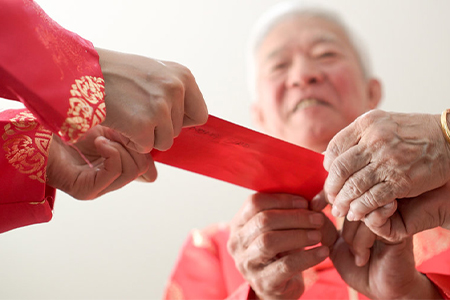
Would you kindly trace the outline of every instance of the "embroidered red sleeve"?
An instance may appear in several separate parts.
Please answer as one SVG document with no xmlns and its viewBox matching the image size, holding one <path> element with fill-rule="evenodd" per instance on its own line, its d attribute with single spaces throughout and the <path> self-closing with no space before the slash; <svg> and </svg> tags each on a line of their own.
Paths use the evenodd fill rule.
<svg viewBox="0 0 450 300">
<path fill-rule="evenodd" d="M 63 140 L 73 142 L 90 128 L 104 120 L 105 116 L 104 91 L 104 83 L 97 53 L 90 42 L 63 28 L 47 16 L 43 10 L 32 0 L 0 0 L 0 96 L 21 101 L 36 116 L 40 123 L 53 132 L 60 135 Z"/>
<path fill-rule="evenodd" d="M 45 185 L 48 152 L 52 134 L 38 123 L 33 115 L 27 109 L 0 111 L 0 170 L 0 188 L 2 196 L 0 198 L 0 233 L 19 227 L 49 221 L 52 217 L 52 211 L 54 200 L 55 190 Z"/>
</svg>

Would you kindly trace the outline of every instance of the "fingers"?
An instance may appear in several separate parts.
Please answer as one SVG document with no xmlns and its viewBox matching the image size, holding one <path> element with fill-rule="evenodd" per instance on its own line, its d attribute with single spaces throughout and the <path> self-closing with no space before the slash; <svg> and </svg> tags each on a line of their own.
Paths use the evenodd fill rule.
<svg viewBox="0 0 450 300">
<path fill-rule="evenodd" d="M 353 199 L 359 196 L 370 187 L 377 182 L 374 178 L 367 178 L 367 175 L 374 177 L 373 174 L 372 165 L 369 165 L 371 157 L 370 153 L 366 153 L 361 146 L 357 145 L 352 147 L 347 151 L 334 160 L 333 164 L 330 167 L 328 175 L 324 185 L 324 190 L 330 203 L 332 204 L 336 201 L 343 199 Z M 343 210 L 346 203 L 348 209 L 348 203 L 346 202 L 341 203 Z"/>
<path fill-rule="evenodd" d="M 252 218 L 241 228 L 239 233 L 241 245 L 246 248 L 256 239 L 262 237 L 263 239 L 270 236 L 271 232 L 278 232 L 282 230 L 293 230 L 298 228 L 305 229 L 316 229 L 322 226 L 324 222 L 324 217 L 322 214 L 304 210 L 302 209 L 291 209 L 289 210 L 267 210 L 258 213 Z M 316 243 L 320 241 L 320 239 L 316 241 Z"/>
<path fill-rule="evenodd" d="M 247 248 L 245 252 L 248 257 L 248 263 L 255 266 L 262 264 L 266 264 L 273 260 L 278 254 L 288 252 L 295 250 L 300 250 L 306 247 L 315 245 L 321 241 L 321 233 L 317 230 L 287 230 L 280 232 L 269 232 L 259 235 Z"/>
<path fill-rule="evenodd" d="M 265 266 L 258 276 L 258 282 L 253 283 L 255 289 L 260 291 L 264 290 L 267 293 L 276 293 L 276 291 L 281 286 L 289 279 L 297 275 L 303 271 L 318 264 L 328 257 L 329 253 L 329 248 L 322 246 L 314 248 L 308 250 L 296 251 L 277 259 Z"/>
<path fill-rule="evenodd" d="M 171 62 L 161 62 L 157 60 L 145 57 L 104 50 L 100 50 L 99 53 L 102 70 L 105 80 L 107 115 L 103 125 L 108 126 L 121 134 L 115 134 L 111 138 L 120 143 L 130 150 L 140 153 L 148 153 L 154 148 L 163 151 L 168 149 L 172 146 L 174 137 L 178 136 L 182 127 L 202 124 L 206 122 L 208 114 L 205 102 L 192 73 L 184 66 Z"/>
<path fill-rule="evenodd" d="M 325 216 L 323 214 L 324 218 L 324 222 L 323 226 L 319 229 L 322 235 L 322 239 L 321 241 L 322 245 L 326 246 L 327 247 L 332 247 L 335 243 L 338 238 L 339 238 L 339 234 L 335 226 L 331 220 Z"/>
<path fill-rule="evenodd" d="M 337 158 L 344 153 L 354 146 L 358 144 L 362 134 L 365 128 L 371 124 L 363 119 L 362 119 L 367 113 L 359 117 L 349 125 L 334 136 L 328 145 L 325 153 L 323 166 L 324 165 L 325 170 L 330 171 L 331 167 L 335 160 Z"/>
<path fill-rule="evenodd" d="M 391 182 L 383 182 L 376 185 L 366 192 L 360 197 L 356 199 L 350 204 L 350 208 L 347 216 L 347 220 L 354 221 L 362 220 L 368 213 L 386 205 L 395 201 L 395 193 L 396 189 Z M 390 208 L 389 206 L 385 208 Z M 386 212 L 386 210 L 383 211 Z"/>
<path fill-rule="evenodd" d="M 186 76 L 185 85 L 184 111 L 183 126 L 184 127 L 200 125 L 206 123 L 208 116 L 208 112 L 206 104 L 202 94 L 196 82 L 194 77 L 191 72 L 187 69 L 185 69 Z"/>
<path fill-rule="evenodd" d="M 328 201 L 325 195 L 324 191 L 322 191 L 314 197 L 309 204 L 309 208 L 314 211 L 319 212 L 323 210 L 328 204 Z"/>
<path fill-rule="evenodd" d="M 302 197 L 293 195 L 285 194 L 270 194 L 256 193 L 249 197 L 244 203 L 240 210 L 236 216 L 233 220 L 233 223 L 237 226 L 241 226 L 248 222 L 253 216 L 262 211 L 273 209 L 304 209 L 308 207 L 308 201 Z"/>
<path fill-rule="evenodd" d="M 149 182 L 153 182 L 156 180 L 157 176 L 157 170 L 152 157 L 150 154 L 147 154 L 148 163 L 149 165 L 148 170 L 136 179 L 138 181 Z"/>
<path fill-rule="evenodd" d="M 363 183 L 369 187 L 371 186 L 365 182 L 366 178 L 364 177 L 356 177 L 356 182 L 348 182 L 349 179 L 355 177 L 353 174 L 365 167 L 369 164 L 371 157 L 370 153 L 366 152 L 360 145 L 357 145 L 352 147 L 335 159 L 329 167 L 329 172 L 324 187 L 328 199 L 330 203 L 334 204 L 336 197 L 343 192 L 351 194 L 349 196 L 356 194 L 357 197 L 365 190 L 357 184 Z M 346 190 L 342 191 L 343 186 Z"/>
<path fill-rule="evenodd" d="M 106 165 L 102 164 L 97 167 L 87 169 L 82 175 L 77 177 L 77 179 L 72 186 L 81 186 L 76 190 L 81 191 L 74 195 L 72 195 L 78 199 L 88 200 L 95 198 L 102 194 L 102 191 L 115 181 L 120 176 L 122 169 L 121 158 L 119 152 L 108 139 L 101 136 L 96 139 L 97 148 L 102 157 L 109 162 Z M 88 178 L 94 178 L 92 180 Z"/>
<path fill-rule="evenodd" d="M 111 141 L 108 144 L 104 143 L 104 138 L 100 136 L 95 140 L 95 144 L 100 154 L 105 157 L 102 168 L 100 168 L 100 171 L 104 170 L 108 172 L 118 172 L 119 176 L 99 193 L 98 196 L 102 195 L 120 188 L 127 184 L 148 170 L 149 164 L 148 156 L 126 149 L 119 143 Z M 114 153 L 119 153 L 119 159 L 105 156 L 106 144 L 108 147 L 112 147 L 117 151 Z M 103 173 L 99 173 L 96 178 L 96 180 L 100 180 Z"/>
<path fill-rule="evenodd" d="M 376 239 L 376 235 L 362 222 L 353 222 L 345 221 L 344 226 L 342 232 L 342 236 L 346 243 L 349 245 L 352 252 L 355 257 L 355 264 L 360 267 L 365 265 L 369 261 L 370 255 L 370 250 L 374 244 Z"/>
<path fill-rule="evenodd" d="M 385 224 L 389 219 L 395 212 L 397 208 L 397 201 L 395 200 L 373 211 L 368 214 L 363 218 L 363 222 L 370 228 L 379 228 L 385 225 Z"/>
</svg>

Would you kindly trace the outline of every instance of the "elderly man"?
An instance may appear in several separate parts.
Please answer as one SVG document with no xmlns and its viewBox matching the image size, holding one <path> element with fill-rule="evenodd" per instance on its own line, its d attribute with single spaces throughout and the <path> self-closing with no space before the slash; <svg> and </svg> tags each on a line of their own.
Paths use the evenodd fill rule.
<svg viewBox="0 0 450 300">
<path fill-rule="evenodd" d="M 310 204 L 301 197 L 284 194 L 264 194 L 256 193 L 248 199 L 229 225 L 214 225 L 201 231 L 194 231 L 183 247 L 166 292 L 165 299 L 288 299 L 309 298 L 317 299 L 370 298 L 392 299 L 397 298 L 441 298 L 449 295 L 450 265 L 441 263 L 438 258 L 450 258 L 450 235 L 435 229 L 416 238 L 408 238 L 396 244 L 387 244 L 378 239 L 363 223 L 345 221 L 340 236 L 334 226 L 341 227 L 342 223 L 326 216 L 329 212 L 319 213 L 324 199 L 321 193 Z M 360 115 L 376 107 L 381 99 L 381 84 L 370 76 L 370 71 L 347 30 L 337 17 L 326 11 L 299 7 L 294 4 L 281 4 L 262 17 L 256 28 L 252 52 L 255 68 L 255 101 L 251 112 L 255 124 L 266 133 L 319 152 L 324 151 L 333 136 Z"/>
</svg>

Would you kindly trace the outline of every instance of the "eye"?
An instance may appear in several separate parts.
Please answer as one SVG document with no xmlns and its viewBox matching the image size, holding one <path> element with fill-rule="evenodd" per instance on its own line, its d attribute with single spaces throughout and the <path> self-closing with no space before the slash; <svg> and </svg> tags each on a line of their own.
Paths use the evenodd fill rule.
<svg viewBox="0 0 450 300">
<path fill-rule="evenodd" d="M 272 66 L 272 70 L 279 70 L 284 69 L 288 67 L 288 63 L 286 62 L 280 62 L 278 63 L 277 63 Z"/>
<path fill-rule="evenodd" d="M 329 58 L 336 57 L 337 55 L 337 53 L 332 51 L 325 51 L 327 52 L 323 52 L 318 55 L 319 58 Z"/>
</svg>

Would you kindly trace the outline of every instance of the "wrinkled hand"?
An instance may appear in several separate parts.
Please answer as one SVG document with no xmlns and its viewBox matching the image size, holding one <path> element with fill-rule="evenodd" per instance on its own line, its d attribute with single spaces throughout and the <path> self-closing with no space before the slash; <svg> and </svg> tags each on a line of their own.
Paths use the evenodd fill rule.
<svg viewBox="0 0 450 300">
<path fill-rule="evenodd" d="M 345 282 L 353 288 L 371 299 L 440 299 L 440 295 L 435 286 L 430 282 L 426 276 L 417 271 L 415 267 L 412 237 L 404 240 L 400 243 L 396 244 L 388 244 L 376 239 L 374 235 L 367 237 L 363 233 L 371 235 L 367 228 L 364 230 L 364 224 L 360 222 L 351 222 L 345 221 L 342 236 L 339 238 L 334 246 L 330 256 L 337 270 Z M 354 254 L 355 249 L 363 249 L 370 245 L 372 240 L 373 245 L 370 251 L 370 257 L 364 266 L 355 264 L 357 260 Z"/>
<path fill-rule="evenodd" d="M 97 125 L 89 130 L 73 147 L 63 142 L 55 134 L 50 145 L 47 169 L 47 184 L 51 186 L 67 193 L 75 198 L 84 200 L 96 198 L 104 194 L 117 189 L 125 185 L 140 175 L 144 175 L 147 181 L 154 181 L 157 175 L 153 160 L 149 154 L 140 154 L 125 148 L 119 143 L 109 140 L 104 137 L 109 135 L 111 130 L 101 125 Z M 88 164 L 74 148 L 75 146 L 93 166 L 92 169 Z"/>
<path fill-rule="evenodd" d="M 119 134 L 113 138 L 130 149 L 142 153 L 148 153 L 154 148 L 161 150 L 166 150 L 170 148 L 174 139 L 184 126 L 191 126 L 204 124 L 208 116 L 207 108 L 202 95 L 192 74 L 186 67 L 173 62 L 162 62 L 151 58 L 99 49 L 97 49 L 100 57 L 100 63 L 105 82 L 105 88 L 106 96 L 105 100 L 107 113 L 105 121 L 101 124 L 116 130 Z"/>
<path fill-rule="evenodd" d="M 440 127 L 440 117 L 436 115 L 388 113 L 379 110 L 375 110 L 361 116 L 335 136 L 329 144 L 325 154 L 324 166 L 329 172 L 324 188 L 328 199 L 333 205 L 332 214 L 337 217 L 347 215 L 348 220 L 360 220 L 370 212 L 393 202 L 398 198 L 413 197 L 441 186 L 450 179 L 450 147 L 445 139 Z M 395 202 L 388 208 L 393 214 Z"/>
<path fill-rule="evenodd" d="M 232 221 L 230 227 L 230 237 L 228 243 L 228 249 L 235 261 L 237 267 L 252 288 L 259 299 L 296 299 L 304 293 L 304 284 L 302 276 L 303 271 L 323 261 L 329 255 L 329 248 L 335 241 L 337 237 L 337 232 L 333 224 L 323 214 L 307 210 L 308 202 L 301 197 L 284 194 L 265 194 L 257 193 L 247 200 Z M 305 251 L 305 247 L 316 245 L 321 241 L 322 245 Z"/>
<path fill-rule="evenodd" d="M 450 191 L 450 182 L 441 187 L 413 198 L 397 200 L 397 209 L 395 213 L 385 212 L 384 206 L 368 214 L 363 220 L 366 225 L 375 233 L 385 239 L 392 242 L 398 242 L 419 232 L 439 226 L 450 230 L 450 203 L 449 199 Z"/>
<path fill-rule="evenodd" d="M 370 255 L 370 251 L 376 239 L 376 235 L 362 222 L 344 222 L 343 230 L 341 230 L 341 236 L 344 241 L 348 244 L 351 251 L 355 258 L 355 264 L 358 266 L 364 266 L 368 262 Z M 311 210 L 319 212 L 323 210 L 328 204 L 326 197 L 323 191 L 322 191 L 312 199 L 309 206 Z"/>
</svg>

